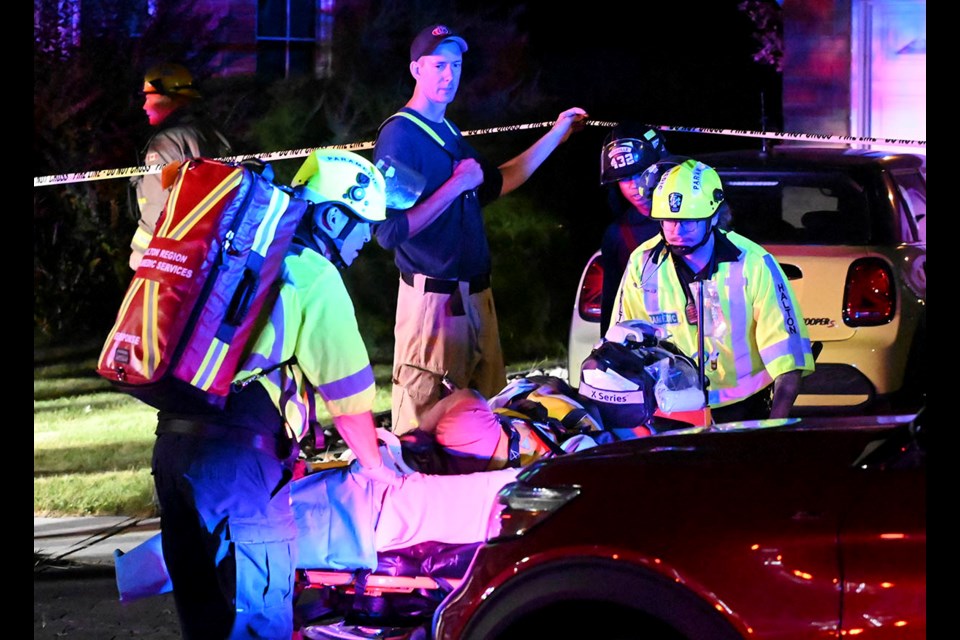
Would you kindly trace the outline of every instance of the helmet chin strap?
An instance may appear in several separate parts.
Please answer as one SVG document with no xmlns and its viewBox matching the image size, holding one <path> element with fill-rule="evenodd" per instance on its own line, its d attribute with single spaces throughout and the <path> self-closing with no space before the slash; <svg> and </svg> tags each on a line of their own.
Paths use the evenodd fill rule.
<svg viewBox="0 0 960 640">
<path fill-rule="evenodd" d="M 322 254 L 330 260 L 338 270 L 344 270 L 347 266 L 341 255 L 338 244 L 335 240 L 321 231 L 317 230 L 313 235 L 320 249 Z"/>
<path fill-rule="evenodd" d="M 327 215 L 326 209 L 316 212 L 311 216 L 312 220 L 310 227 L 312 237 L 323 254 L 340 270 L 344 270 L 348 266 L 342 258 L 341 251 L 344 242 L 358 222 L 353 216 L 346 215 L 347 220 L 336 237 L 331 236 L 325 227 L 318 223 L 316 218 Z"/>
</svg>

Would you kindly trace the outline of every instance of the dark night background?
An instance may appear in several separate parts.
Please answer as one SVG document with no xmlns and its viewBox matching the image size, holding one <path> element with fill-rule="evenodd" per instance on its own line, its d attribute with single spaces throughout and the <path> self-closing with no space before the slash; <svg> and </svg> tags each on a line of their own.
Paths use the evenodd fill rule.
<svg viewBox="0 0 960 640">
<path fill-rule="evenodd" d="M 543 9 L 530 9 L 520 25 L 530 32 L 529 46 L 544 75 L 544 90 L 559 97 L 561 102 L 578 101 L 598 119 L 637 118 L 658 124 L 755 129 L 760 127 L 760 91 L 771 93 L 768 109 L 779 113 L 780 88 L 779 77 L 770 67 L 751 60 L 758 47 L 753 38 L 754 26 L 745 13 L 737 9 L 738 1 L 723 0 L 682 6 L 684 13 L 668 20 L 662 16 L 670 14 L 661 3 L 655 13 L 643 3 L 625 3 L 617 10 L 582 10 L 567 19 L 547 19 Z"/>
<path fill-rule="evenodd" d="M 573 104 L 585 108 L 593 119 L 604 121 L 637 120 L 646 123 L 672 126 L 759 130 L 765 125 L 768 130 L 782 130 L 781 75 L 770 66 L 752 60 L 758 46 L 753 37 L 754 26 L 735 0 L 679 5 L 671 12 L 661 2 L 653 12 L 646 3 L 617 3 L 617 10 L 602 4 L 583 6 L 567 15 L 540 3 L 531 6 L 519 21 L 520 29 L 529 32 L 528 46 L 533 66 L 538 70 L 541 92 L 551 97 L 555 113 Z M 562 164 L 566 178 L 587 174 L 596 194 L 599 177 L 599 149 L 608 130 L 592 127 L 568 141 L 570 148 L 559 150 L 550 165 Z M 688 154 L 732 146 L 754 146 L 759 139 L 689 133 L 665 132 L 669 150 Z M 556 114 L 546 111 L 544 120 Z"/>
<path fill-rule="evenodd" d="M 759 47 L 755 26 L 736 0 L 719 0 L 681 8 L 643 3 L 600 3 L 571 8 L 545 2 L 518 4 L 488 0 L 382 2 L 338 1 L 333 28 L 333 78 L 294 78 L 274 84 L 228 74 L 205 57 L 222 32 L 182 15 L 193 2 L 167 3 L 172 21 L 127 44 L 115 28 L 84 42 L 96 44 L 66 64 L 34 51 L 34 176 L 131 166 L 148 133 L 138 92 L 143 68 L 160 58 L 181 59 L 200 71 L 201 87 L 209 88 L 205 102 L 234 138 L 237 153 L 257 153 L 372 140 L 380 121 L 407 100 L 412 89 L 407 54 L 412 34 L 436 20 L 460 29 L 469 43 L 460 90 L 446 114 L 464 130 L 550 121 L 568 107 L 582 106 L 594 121 L 632 120 L 656 125 L 756 130 L 762 128 L 761 94 L 766 104 L 766 129 L 781 129 L 781 73 L 752 58 Z M 494 263 L 493 282 L 507 360 L 535 358 L 563 350 L 580 272 L 611 219 L 606 190 L 599 186 L 599 152 L 608 128 L 590 125 L 556 150 L 524 186 L 487 208 L 485 213 Z M 65 187 L 47 186 L 34 189 L 35 336 L 56 341 L 89 333 L 96 340 L 108 330 L 129 278 L 125 248 L 135 225 L 127 210 L 124 180 L 105 180 Z M 390 359 L 396 282 L 391 256 L 373 242 L 345 275 L 373 359 Z M 543 128 L 478 135 L 469 140 L 491 160 L 500 164 L 523 150 L 545 132 Z M 700 151 L 760 144 L 756 138 L 665 132 L 669 151 L 692 156 Z M 275 162 L 279 178 L 291 177 L 302 159 Z"/>
</svg>

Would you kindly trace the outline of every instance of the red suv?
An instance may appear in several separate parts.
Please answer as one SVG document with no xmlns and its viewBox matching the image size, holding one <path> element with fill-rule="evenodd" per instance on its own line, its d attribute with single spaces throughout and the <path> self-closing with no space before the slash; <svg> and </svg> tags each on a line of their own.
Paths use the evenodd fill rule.
<svg viewBox="0 0 960 640">
<path fill-rule="evenodd" d="M 702 640 L 817 640 L 846 637 L 868 640 L 918 640 L 926 637 L 926 492 L 924 411 L 912 416 L 812 417 L 703 427 L 615 443 L 534 463 L 500 493 L 499 527 L 479 549 L 459 588 L 448 595 L 433 616 L 434 640 L 493 640 L 539 638 L 572 638 Z"/>
</svg>

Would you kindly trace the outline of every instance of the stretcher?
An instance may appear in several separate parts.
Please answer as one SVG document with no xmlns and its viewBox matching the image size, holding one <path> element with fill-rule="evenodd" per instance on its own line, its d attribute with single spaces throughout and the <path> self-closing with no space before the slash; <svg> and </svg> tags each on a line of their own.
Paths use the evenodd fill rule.
<svg viewBox="0 0 960 640">
<path fill-rule="evenodd" d="M 291 497 L 298 529 L 298 567 L 295 580 L 295 624 L 303 638 L 415 638 L 424 632 L 442 598 L 458 586 L 478 546 L 482 543 L 496 514 L 497 492 L 516 477 L 519 468 L 447 476 L 424 474 L 406 468 L 403 482 L 396 486 L 369 480 L 342 467 L 321 470 L 294 481 Z M 388 464 L 392 457 L 388 447 L 380 447 Z M 394 462 L 400 466 L 405 464 L 399 456 Z"/>
<path fill-rule="evenodd" d="M 458 586 L 480 542 L 463 544 L 425 543 L 401 550 L 378 553 L 378 566 L 373 570 L 348 571 L 344 570 L 298 569 L 296 574 L 294 611 L 295 625 L 303 639 L 310 640 L 333 638 L 389 638 L 399 640 L 421 637 L 430 623 L 434 611 L 446 595 Z"/>
<path fill-rule="evenodd" d="M 291 483 L 291 502 L 297 529 L 297 562 L 294 583 L 295 639 L 330 638 L 414 638 L 424 631 L 440 601 L 457 586 L 496 515 L 497 492 L 521 471 L 515 468 L 458 475 L 434 475 L 417 472 L 404 465 L 396 435 L 381 432 L 381 450 L 385 463 L 397 465 L 404 474 L 402 482 L 394 485 L 364 477 L 348 467 L 348 461 L 309 472 Z M 172 586 L 163 560 L 159 534 L 126 553 L 115 552 L 116 579 L 122 603 L 170 591 Z"/>
</svg>

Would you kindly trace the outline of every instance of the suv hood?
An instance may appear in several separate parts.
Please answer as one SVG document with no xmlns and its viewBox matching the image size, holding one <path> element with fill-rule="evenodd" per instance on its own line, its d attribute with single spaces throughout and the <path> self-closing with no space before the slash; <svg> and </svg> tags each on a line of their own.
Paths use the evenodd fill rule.
<svg viewBox="0 0 960 640">
<path fill-rule="evenodd" d="M 650 478 L 658 475 L 652 468 L 662 467 L 672 473 L 681 468 L 686 475 L 698 467 L 744 469 L 759 465 L 818 466 L 851 465 L 860 458 L 869 444 L 887 439 L 899 431 L 906 435 L 917 414 L 887 416 L 795 418 L 721 424 L 708 427 L 694 427 L 652 436 L 606 444 L 572 454 L 534 462 L 517 479 L 535 485 L 562 483 L 582 484 L 587 478 L 602 477 L 605 484 L 610 484 L 611 476 L 622 474 L 625 482 L 631 483 L 640 464 Z"/>
</svg>

